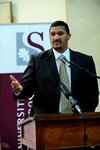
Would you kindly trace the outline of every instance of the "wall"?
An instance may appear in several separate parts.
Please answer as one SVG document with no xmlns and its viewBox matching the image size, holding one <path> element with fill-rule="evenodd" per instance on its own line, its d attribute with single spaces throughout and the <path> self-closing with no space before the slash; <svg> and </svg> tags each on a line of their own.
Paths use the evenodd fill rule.
<svg viewBox="0 0 100 150">
<path fill-rule="evenodd" d="M 100 64 L 99 66 L 100 60 L 100 0 L 67 0 L 67 5 L 68 19 L 68 23 L 70 27 L 72 35 L 71 39 L 69 43 L 70 47 L 73 49 L 93 56 L 96 66 L 97 73 L 100 77 Z M 100 105 L 99 105 L 96 110 L 96 111 L 100 111 Z M 99 91 L 100 89 L 100 82 L 98 79 L 99 85 Z"/>
<path fill-rule="evenodd" d="M 100 53 L 100 16 L 99 18 L 100 12 L 100 0 L 52 0 L 54 1 L 46 0 L 36 0 L 38 1 L 32 0 L 9 0 L 12 2 L 12 12 L 13 22 L 16 23 L 24 23 L 31 22 L 29 23 L 36 22 L 52 22 L 56 20 L 60 19 L 64 21 L 68 22 L 68 23 L 70 27 L 72 36 L 70 42 L 69 40 L 69 44 L 70 48 L 93 56 L 96 66 L 97 74 L 100 75 L 99 59 Z M 5 2 L 10 1 L 8 0 L 0 0 L 0 2 Z M 96 110 L 96 111 L 100 111 L 100 105 L 99 105 Z M 99 83 L 99 90 L 100 88 L 100 81 L 98 81 Z"/>
<path fill-rule="evenodd" d="M 35 22 L 51 22 L 58 19 L 62 19 L 62 20 L 66 21 L 67 17 L 66 12 L 66 0 L 52 0 L 54 1 L 46 0 L 28 0 L 30 1 L 26 0 L 0 0 L 0 2 L 3 2 L 12 1 L 12 10 L 13 22 L 16 23 L 24 23 L 29 22 L 27 23 L 32 22 L 30 23 Z"/>
</svg>

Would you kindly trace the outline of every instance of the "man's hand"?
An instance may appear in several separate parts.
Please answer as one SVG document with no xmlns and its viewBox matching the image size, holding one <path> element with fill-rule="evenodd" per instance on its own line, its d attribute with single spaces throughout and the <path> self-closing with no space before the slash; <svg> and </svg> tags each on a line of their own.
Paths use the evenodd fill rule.
<svg viewBox="0 0 100 150">
<path fill-rule="evenodd" d="M 12 80 L 11 85 L 12 89 L 17 93 L 20 93 L 22 91 L 22 87 L 18 81 L 19 80 L 15 79 L 16 78 L 12 75 L 10 75 L 10 79 Z"/>
</svg>

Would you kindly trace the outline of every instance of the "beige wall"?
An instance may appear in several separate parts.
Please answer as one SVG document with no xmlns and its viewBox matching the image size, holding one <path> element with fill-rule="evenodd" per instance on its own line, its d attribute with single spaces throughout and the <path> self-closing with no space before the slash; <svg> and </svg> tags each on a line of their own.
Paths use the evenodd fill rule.
<svg viewBox="0 0 100 150">
<path fill-rule="evenodd" d="M 52 1 L 48 0 L 0 0 L 0 2 L 4 2 L 11 1 L 12 3 L 12 9 L 13 21 L 14 23 L 18 23 L 35 22 L 51 22 L 57 19 L 60 19 L 66 21 L 67 16 L 66 13 L 66 0 L 50 0 Z"/>
<path fill-rule="evenodd" d="M 28 23 L 37 22 L 52 22 L 59 19 L 68 22 L 71 32 L 72 36 L 70 42 L 69 40 L 69 44 L 70 48 L 93 56 L 96 66 L 97 74 L 100 75 L 99 59 L 100 53 L 100 5 L 100 0 L 50 0 L 36 0 L 38 1 L 32 0 L 0 0 L 0 2 L 4 2 L 11 1 L 12 3 L 12 10 L 13 22 L 16 23 L 25 23 L 30 22 Z M 100 111 L 100 105 L 99 105 L 96 110 L 96 111 Z M 100 80 L 99 82 L 99 90 L 100 88 Z"/>
<path fill-rule="evenodd" d="M 72 35 L 71 39 L 69 43 L 70 47 L 75 50 L 77 50 L 79 51 L 93 56 L 96 66 L 97 73 L 100 77 L 100 0 L 67 0 L 67 4 L 68 18 L 68 23 L 70 27 Z M 100 105 L 99 105 L 96 110 L 96 111 L 100 111 Z M 100 80 L 99 82 L 99 90 L 100 88 Z"/>
</svg>

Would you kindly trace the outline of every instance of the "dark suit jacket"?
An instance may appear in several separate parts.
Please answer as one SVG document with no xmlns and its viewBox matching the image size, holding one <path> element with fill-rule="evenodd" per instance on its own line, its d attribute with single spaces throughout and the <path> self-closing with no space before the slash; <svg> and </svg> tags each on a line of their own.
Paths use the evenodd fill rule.
<svg viewBox="0 0 100 150">
<path fill-rule="evenodd" d="M 14 96 L 15 99 L 25 99 L 30 97 L 34 94 L 33 104 L 32 105 L 31 114 L 29 115 L 33 116 L 35 114 L 39 114 L 58 113 L 59 111 L 59 104 L 61 91 L 58 85 L 60 81 L 53 52 L 51 48 L 50 50 L 45 51 L 35 55 L 31 55 L 29 63 L 24 73 L 21 82 L 22 87 L 23 85 L 23 90 L 19 96 Z M 78 101 L 81 108 L 83 112 L 93 112 L 98 104 L 98 88 L 97 79 L 89 75 L 89 74 L 82 70 L 76 69 L 71 69 L 71 90 L 74 98 Z M 81 53 L 70 50 L 70 60 L 82 67 L 86 68 L 90 71 L 96 74 L 95 67 L 92 57 Z"/>
</svg>

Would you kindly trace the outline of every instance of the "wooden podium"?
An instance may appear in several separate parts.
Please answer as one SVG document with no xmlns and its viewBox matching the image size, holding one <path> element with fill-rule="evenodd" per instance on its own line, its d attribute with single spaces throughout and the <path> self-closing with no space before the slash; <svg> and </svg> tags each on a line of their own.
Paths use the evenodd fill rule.
<svg viewBox="0 0 100 150">
<path fill-rule="evenodd" d="M 28 146 L 30 149 L 37 150 L 51 150 L 58 149 L 77 148 L 84 147 L 84 121 L 80 114 L 76 113 L 74 114 L 56 114 L 40 115 L 36 115 L 25 120 L 21 123 L 17 124 L 21 126 L 21 134 L 22 150 L 26 150 Z M 98 112 L 90 113 L 84 113 L 86 126 L 86 133 L 88 137 L 88 140 L 86 140 L 85 145 L 85 147 L 93 147 L 100 146 L 100 113 Z"/>
</svg>

